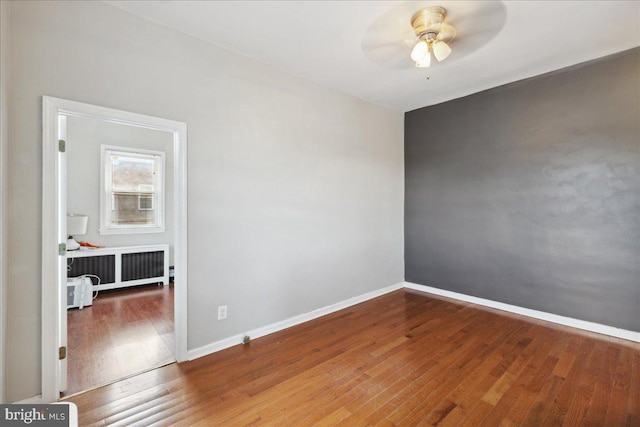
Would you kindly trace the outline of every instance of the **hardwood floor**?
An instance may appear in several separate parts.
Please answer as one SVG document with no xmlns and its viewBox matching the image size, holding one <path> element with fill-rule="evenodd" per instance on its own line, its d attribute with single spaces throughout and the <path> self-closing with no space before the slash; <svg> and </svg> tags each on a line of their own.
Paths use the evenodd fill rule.
<svg viewBox="0 0 640 427">
<path fill-rule="evenodd" d="M 78 406 L 81 426 L 98 425 L 244 426 L 249 425 L 304 426 L 318 425 L 439 426 L 557 426 L 640 426 L 640 344 L 594 334 L 408 290 L 400 290 L 298 326 L 189 362 L 169 365 L 71 398 Z"/>
<path fill-rule="evenodd" d="M 110 291 L 102 291 L 94 301 L 92 306 L 81 309 L 71 309 L 67 311 L 68 329 L 68 385 L 65 395 L 69 395 L 109 383 L 140 372 L 172 362 L 174 358 L 173 285 L 167 286 L 149 285 Z"/>
</svg>

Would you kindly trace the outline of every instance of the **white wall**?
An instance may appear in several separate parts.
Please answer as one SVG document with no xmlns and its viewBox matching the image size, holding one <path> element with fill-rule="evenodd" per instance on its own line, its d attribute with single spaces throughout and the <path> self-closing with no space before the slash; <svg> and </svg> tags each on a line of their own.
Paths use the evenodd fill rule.
<svg viewBox="0 0 640 427">
<path fill-rule="evenodd" d="M 355 99 L 291 76 L 283 72 L 146 21 L 100 2 L 12 2 L 11 7 L 12 88 L 10 112 L 9 267 L 8 398 L 15 401 L 40 393 L 40 327 L 41 127 L 40 96 L 47 95 L 182 121 L 188 124 L 188 226 L 189 232 L 188 263 L 188 345 L 190 349 L 403 281 L 403 114 Z M 229 306 L 229 319 L 215 321 L 216 305 Z"/>
<path fill-rule="evenodd" d="M 107 122 L 93 118 L 72 116 L 67 118 L 67 139 L 66 143 L 67 163 L 67 212 L 84 214 L 89 216 L 86 235 L 78 236 L 76 240 L 103 246 L 124 246 L 166 243 L 170 245 L 170 262 L 172 266 L 174 225 L 173 204 L 173 133 L 163 131 Z M 103 235 L 99 234 L 100 222 L 100 178 L 101 148 L 102 144 L 160 151 L 165 152 L 165 223 L 166 231 L 162 233 Z"/>
<path fill-rule="evenodd" d="M 0 195 L 0 402 L 5 402 L 5 350 L 7 298 L 5 289 L 7 281 L 7 273 L 5 260 L 6 254 L 6 225 L 7 217 L 6 213 L 8 194 L 5 190 L 7 183 L 7 158 L 8 136 L 8 102 L 9 80 L 8 76 L 9 66 L 9 3 L 5 1 L 0 1 L 0 187 L 3 191 Z"/>
</svg>

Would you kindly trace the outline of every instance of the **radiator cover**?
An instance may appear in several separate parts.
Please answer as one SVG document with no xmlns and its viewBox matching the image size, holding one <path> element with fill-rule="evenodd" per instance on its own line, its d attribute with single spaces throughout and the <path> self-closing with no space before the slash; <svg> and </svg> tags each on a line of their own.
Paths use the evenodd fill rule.
<svg viewBox="0 0 640 427">
<path fill-rule="evenodd" d="M 100 279 L 100 284 L 93 287 L 94 290 L 102 290 L 153 283 L 169 284 L 169 269 L 168 265 L 169 245 L 146 245 L 148 246 L 115 247 L 69 252 L 67 254 L 68 277 L 76 277 L 86 274 L 97 275 Z"/>
</svg>

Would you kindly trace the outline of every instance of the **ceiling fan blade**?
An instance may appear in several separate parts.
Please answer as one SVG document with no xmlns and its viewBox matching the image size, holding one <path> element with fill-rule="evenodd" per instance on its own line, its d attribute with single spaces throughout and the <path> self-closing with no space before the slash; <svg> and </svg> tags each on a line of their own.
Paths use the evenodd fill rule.
<svg viewBox="0 0 640 427">
<path fill-rule="evenodd" d="M 411 51 L 417 40 L 410 23 L 410 19 L 415 12 L 429 6 L 437 5 L 434 1 L 401 2 L 395 7 L 386 12 L 377 19 L 366 29 L 361 42 L 361 48 L 364 56 L 373 62 L 385 68 L 410 68 L 416 66 L 410 57 Z M 455 38 L 450 44 L 452 51 L 451 56 L 443 63 L 448 64 L 454 59 L 463 57 L 472 53 L 488 42 L 499 33 L 506 21 L 506 9 L 502 1 L 448 1 L 443 0 L 436 3 L 448 10 L 445 22 L 455 28 Z"/>
<path fill-rule="evenodd" d="M 375 40 L 371 39 L 362 41 L 362 49 L 367 58 L 380 65 L 390 68 L 408 68 L 414 66 L 411 61 L 407 62 L 407 58 L 409 58 L 412 50 L 417 40 L 414 35 L 414 37 L 396 41 Z"/>
</svg>

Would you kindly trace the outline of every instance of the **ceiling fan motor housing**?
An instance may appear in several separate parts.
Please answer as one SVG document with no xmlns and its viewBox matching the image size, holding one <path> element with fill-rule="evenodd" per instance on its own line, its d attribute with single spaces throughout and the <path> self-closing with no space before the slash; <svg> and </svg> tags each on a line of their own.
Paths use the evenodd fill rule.
<svg viewBox="0 0 640 427">
<path fill-rule="evenodd" d="M 449 25 L 444 23 L 447 13 L 446 9 L 440 6 L 431 6 L 418 11 L 411 17 L 411 24 L 416 35 L 421 40 L 430 40 L 432 41 L 436 39 L 447 42 L 452 40 L 455 36 L 455 30 Z"/>
</svg>

